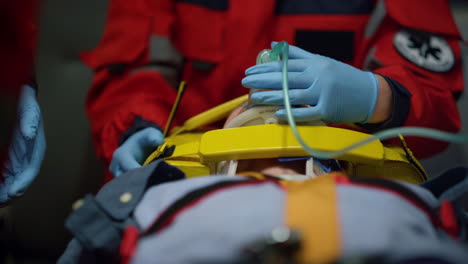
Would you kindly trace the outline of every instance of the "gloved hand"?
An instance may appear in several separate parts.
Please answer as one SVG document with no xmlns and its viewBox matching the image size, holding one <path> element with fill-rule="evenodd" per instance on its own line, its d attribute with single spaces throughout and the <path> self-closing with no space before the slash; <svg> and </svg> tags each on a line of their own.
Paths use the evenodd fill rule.
<svg viewBox="0 0 468 264">
<path fill-rule="evenodd" d="M 0 186 L 0 203 L 4 203 L 16 197 L 21 196 L 29 185 L 33 182 L 39 171 L 44 156 L 46 145 L 42 121 L 41 118 L 40 108 L 36 100 L 36 93 L 32 87 L 25 85 L 22 89 L 22 93 L 19 101 L 18 118 L 18 124 L 14 131 L 7 158 L 2 172 L 4 177 L 4 181 Z"/>
<path fill-rule="evenodd" d="M 148 127 L 133 134 L 118 148 L 114 151 L 111 163 L 109 167 L 110 172 L 116 177 L 117 177 L 131 169 L 139 168 L 150 153 L 158 146 L 164 142 L 164 138 L 160 130 L 152 127 Z"/>
<path fill-rule="evenodd" d="M 298 121 L 306 121 L 319 120 L 336 123 L 366 123 L 372 117 L 378 96 L 378 82 L 376 77 L 373 73 L 363 71 L 330 58 L 310 53 L 294 46 L 289 46 L 288 78 L 290 101 L 292 105 L 310 105 L 311 107 L 292 108 L 293 117 Z M 246 70 L 246 77 L 241 81 L 246 88 L 265 89 L 282 89 L 281 61 L 276 61 L 254 66 Z M 264 105 L 284 105 L 283 91 L 279 90 L 253 92 L 251 99 L 253 103 Z M 275 114 L 282 119 L 287 119 L 286 109 L 280 109 Z"/>
</svg>

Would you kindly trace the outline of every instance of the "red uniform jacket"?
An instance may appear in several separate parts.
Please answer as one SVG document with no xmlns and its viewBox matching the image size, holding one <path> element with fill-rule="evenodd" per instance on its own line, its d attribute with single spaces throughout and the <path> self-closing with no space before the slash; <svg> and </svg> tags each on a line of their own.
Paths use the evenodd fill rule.
<svg viewBox="0 0 468 264">
<path fill-rule="evenodd" d="M 171 0 L 135 1 L 113 0 L 110 5 L 104 36 L 96 49 L 82 54 L 82 58 L 96 73 L 87 101 L 87 110 L 91 123 L 94 142 L 99 156 L 109 163 L 122 135 L 132 127 L 136 116 L 164 127 L 176 94 L 177 82 L 183 79 L 189 83 L 176 117 L 176 125 L 198 113 L 249 91 L 240 85 L 245 69 L 255 64 L 255 58 L 259 51 L 270 47 L 270 42 L 285 40 L 304 49 L 343 61 L 361 69 L 373 71 L 386 77 L 392 87 L 394 96 L 394 110 L 391 120 L 383 124 L 364 127 L 372 130 L 401 125 L 428 127 L 454 132 L 460 129 L 460 121 L 454 96 L 463 90 L 459 43 L 460 35 L 454 22 L 446 0 L 431 1 L 429 6 L 425 0 L 404 1 L 344 0 L 311 1 L 305 0 Z M 410 138 L 408 144 L 418 157 L 426 157 L 441 151 L 446 147 L 445 143 L 426 139 Z"/>
<path fill-rule="evenodd" d="M 38 1 L 34 0 L 27 0 L 23 1 L 1 1 L 0 4 L 0 90 L 0 127 L 3 130 L 0 137 L 0 168 L 3 168 L 3 159 L 5 158 L 9 143 L 9 138 L 15 124 L 15 117 L 17 106 L 17 101 L 19 94 L 22 85 L 31 81 L 33 66 L 33 54 L 35 42 L 35 21 Z M 0 173 L 0 185 L 3 181 L 3 175 Z"/>
</svg>

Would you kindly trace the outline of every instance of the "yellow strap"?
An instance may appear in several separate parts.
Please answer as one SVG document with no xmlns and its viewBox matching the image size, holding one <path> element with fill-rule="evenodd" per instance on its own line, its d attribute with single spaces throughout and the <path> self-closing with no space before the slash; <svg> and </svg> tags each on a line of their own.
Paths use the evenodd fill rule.
<svg viewBox="0 0 468 264">
<path fill-rule="evenodd" d="M 340 254 L 340 224 L 338 220 L 337 194 L 335 187 L 335 182 L 332 175 L 323 175 L 312 180 L 301 182 L 288 181 L 282 182 L 288 191 L 286 210 L 287 224 L 291 229 L 299 231 L 302 239 L 301 249 L 298 256 L 299 263 L 327 263 L 338 258 Z"/>
<path fill-rule="evenodd" d="M 234 109 L 240 105 L 248 100 L 248 93 L 246 95 L 239 97 L 217 106 L 199 114 L 189 119 L 184 123 L 182 127 L 175 128 L 171 135 L 177 135 L 183 132 L 191 131 L 201 127 L 215 122 L 227 117 Z"/>
<path fill-rule="evenodd" d="M 177 110 L 183 95 L 185 91 L 186 85 L 187 87 L 187 82 L 183 81 L 179 84 L 177 96 L 173 106 L 171 110 L 170 114 L 165 127 L 163 134 L 164 137 L 167 137 L 168 133 L 173 121 Z"/>
<path fill-rule="evenodd" d="M 152 161 L 158 158 L 164 151 L 168 146 L 167 142 L 164 143 L 158 146 L 156 150 L 152 153 L 149 156 L 145 161 L 143 164 L 145 166 L 149 164 Z"/>
<path fill-rule="evenodd" d="M 425 182 L 428 178 L 428 176 L 423 166 L 422 165 L 416 158 L 408 146 L 403 136 L 400 133 L 399 138 L 400 142 L 404 151 L 405 151 L 407 160 L 417 168 L 417 169 L 423 177 Z"/>
<path fill-rule="evenodd" d="M 334 175 L 340 173 L 332 173 L 305 181 L 278 181 L 283 185 L 287 191 L 286 210 L 285 214 L 287 226 L 293 230 L 299 231 L 301 238 L 301 249 L 297 256 L 298 263 L 330 263 L 338 258 L 341 252 L 340 235 L 340 224 L 338 220 L 338 203 L 335 185 Z M 263 180 L 267 178 L 262 173 L 248 171 L 237 175 Z"/>
</svg>

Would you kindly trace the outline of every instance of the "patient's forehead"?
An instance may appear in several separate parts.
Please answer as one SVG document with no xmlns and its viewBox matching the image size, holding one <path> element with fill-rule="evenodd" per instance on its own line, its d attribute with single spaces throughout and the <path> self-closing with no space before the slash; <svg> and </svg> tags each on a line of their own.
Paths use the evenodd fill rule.
<svg viewBox="0 0 468 264">
<path fill-rule="evenodd" d="M 273 105 L 259 105 L 252 107 L 246 104 L 242 104 L 233 110 L 227 118 L 224 124 L 223 128 L 230 128 L 247 126 L 267 124 L 288 124 L 287 120 L 278 118 L 276 115 L 277 111 L 283 108 L 283 106 Z M 305 120 L 303 121 L 295 121 L 296 125 L 317 126 L 326 126 L 325 122 L 318 120 Z M 311 107 L 307 105 L 301 105 L 299 106 L 293 106 L 293 108 L 300 107 Z"/>
<path fill-rule="evenodd" d="M 226 128 L 226 125 L 233 119 L 241 113 L 247 109 L 245 104 L 242 104 L 233 110 L 227 118 L 224 124 L 223 128 Z"/>
</svg>

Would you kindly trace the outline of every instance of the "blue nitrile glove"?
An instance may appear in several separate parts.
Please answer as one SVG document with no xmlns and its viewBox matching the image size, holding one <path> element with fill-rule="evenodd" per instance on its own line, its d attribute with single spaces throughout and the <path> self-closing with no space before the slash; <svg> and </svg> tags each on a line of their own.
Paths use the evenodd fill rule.
<svg viewBox="0 0 468 264">
<path fill-rule="evenodd" d="M 290 101 L 292 105 L 309 105 L 313 107 L 301 107 L 292 109 L 293 117 L 298 121 L 304 121 L 321 120 L 336 123 L 367 123 L 373 114 L 378 95 L 378 81 L 373 73 L 360 70 L 351 66 L 333 59 L 308 52 L 294 46 L 289 46 L 288 78 Z M 265 89 L 282 89 L 281 61 L 276 61 L 254 66 L 246 70 L 246 77 L 241 81 L 246 88 Z M 284 105 L 283 91 L 279 90 L 253 92 L 251 99 L 253 103 L 264 105 Z M 275 113 L 279 118 L 286 119 L 286 109 L 280 109 Z"/>
<path fill-rule="evenodd" d="M 4 181 L 0 187 L 0 202 L 3 203 L 11 199 L 22 195 L 28 186 L 33 182 L 39 171 L 45 152 L 46 145 L 42 121 L 40 108 L 36 100 L 36 91 L 31 87 L 26 85 L 22 87 L 22 91 L 19 102 L 18 117 L 18 124 L 14 131 L 8 153 L 7 159 L 3 169 Z"/>
<path fill-rule="evenodd" d="M 164 138 L 161 131 L 152 127 L 148 127 L 133 134 L 118 148 L 114 151 L 111 163 L 109 167 L 110 172 L 116 177 L 117 177 L 131 169 L 139 168 L 151 152 L 158 146 L 164 142 Z"/>
</svg>

